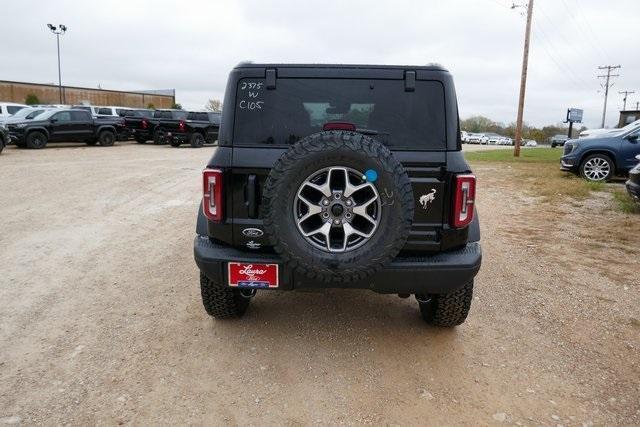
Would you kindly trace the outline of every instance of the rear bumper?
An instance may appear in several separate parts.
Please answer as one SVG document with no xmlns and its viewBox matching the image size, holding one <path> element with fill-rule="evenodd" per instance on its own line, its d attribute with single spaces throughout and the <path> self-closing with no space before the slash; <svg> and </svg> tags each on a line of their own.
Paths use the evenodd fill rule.
<svg viewBox="0 0 640 427">
<path fill-rule="evenodd" d="M 201 271 L 212 280 L 222 284 L 228 283 L 227 270 L 227 263 L 231 261 L 245 263 L 274 263 L 280 265 L 279 290 L 288 290 L 310 288 L 343 288 L 366 289 L 381 293 L 436 294 L 447 293 L 456 290 L 475 277 L 481 266 L 482 255 L 480 242 L 469 243 L 463 248 L 430 256 L 398 256 L 385 268 L 364 281 L 344 283 L 328 283 L 318 282 L 305 276 L 297 274 L 283 266 L 282 261 L 276 253 L 251 252 L 215 243 L 205 236 L 196 236 L 194 243 L 194 255 L 196 263 Z"/>
<path fill-rule="evenodd" d="M 145 140 L 151 140 L 152 136 L 148 129 L 140 129 L 128 128 L 129 130 L 130 136 L 134 139 Z"/>
</svg>

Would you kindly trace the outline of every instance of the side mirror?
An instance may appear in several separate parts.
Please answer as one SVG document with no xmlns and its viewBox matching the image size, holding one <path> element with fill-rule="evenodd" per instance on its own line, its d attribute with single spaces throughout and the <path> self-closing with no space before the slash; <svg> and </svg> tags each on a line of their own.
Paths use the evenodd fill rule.
<svg viewBox="0 0 640 427">
<path fill-rule="evenodd" d="M 633 143 L 637 143 L 639 135 L 637 134 L 633 135 L 630 135 L 626 137 L 627 140 Z"/>
<path fill-rule="evenodd" d="M 59 119 L 51 118 L 50 121 L 51 124 L 53 124 L 57 122 L 58 120 Z"/>
</svg>

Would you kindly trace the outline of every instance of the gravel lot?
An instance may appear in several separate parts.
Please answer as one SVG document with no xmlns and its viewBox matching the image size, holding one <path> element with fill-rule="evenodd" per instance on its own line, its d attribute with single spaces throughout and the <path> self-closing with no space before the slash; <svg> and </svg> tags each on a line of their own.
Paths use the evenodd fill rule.
<svg viewBox="0 0 640 427">
<path fill-rule="evenodd" d="M 213 148 L 195 149 L 121 143 L 111 148 L 57 145 L 43 150 L 20 150 L 10 145 L 0 156 L 1 214 L 0 233 L 0 424 L 238 424 L 271 425 L 328 424 L 477 425 L 505 423 L 523 425 L 640 425 L 640 227 L 638 219 L 608 210 L 609 196 L 599 193 L 584 201 L 550 205 L 525 192 L 500 165 L 476 164 L 485 262 L 476 282 L 476 296 L 468 322 L 453 330 L 433 329 L 422 322 L 415 301 L 361 291 L 331 290 L 325 292 L 259 293 L 242 321 L 217 322 L 207 317 L 201 305 L 192 245 L 200 188 L 200 171 Z"/>
</svg>

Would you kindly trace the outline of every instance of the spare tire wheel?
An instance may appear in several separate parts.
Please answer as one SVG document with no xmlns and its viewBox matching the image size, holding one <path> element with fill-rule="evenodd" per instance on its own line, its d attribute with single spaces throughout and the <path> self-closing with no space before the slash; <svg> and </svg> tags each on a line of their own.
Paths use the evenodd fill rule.
<svg viewBox="0 0 640 427">
<path fill-rule="evenodd" d="M 313 134 L 302 139 L 285 152 L 275 164 L 266 181 L 263 194 L 264 227 L 269 239 L 285 263 L 297 273 L 326 282 L 337 281 L 341 282 L 362 280 L 380 270 L 396 256 L 405 243 L 410 231 L 414 210 L 414 200 L 410 181 L 403 167 L 383 144 L 370 137 L 354 132 L 330 131 Z"/>
</svg>

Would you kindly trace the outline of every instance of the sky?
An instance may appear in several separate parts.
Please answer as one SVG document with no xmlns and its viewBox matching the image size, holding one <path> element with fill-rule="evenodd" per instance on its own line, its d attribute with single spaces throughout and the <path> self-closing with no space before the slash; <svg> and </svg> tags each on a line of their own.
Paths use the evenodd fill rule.
<svg viewBox="0 0 640 427">
<path fill-rule="evenodd" d="M 2 0 L 3 39 L 0 45 L 0 79 L 46 83 L 57 82 L 56 40 L 45 24 L 65 24 L 69 31 L 61 37 L 62 84 L 120 90 L 176 89 L 176 100 L 188 109 L 202 109 L 209 98 L 223 99 L 227 74 L 238 62 L 409 64 L 440 63 L 450 70 L 455 80 L 461 116 L 483 115 L 505 124 L 516 120 L 525 24 L 524 8 L 511 9 L 511 0 L 333 1 L 276 0 L 198 1 L 65 1 Z M 600 127 L 603 102 L 599 65 L 621 65 L 608 99 L 607 127 L 617 124 L 623 89 L 637 92 L 628 96 L 628 109 L 640 100 L 640 56 L 637 49 L 640 9 L 640 0 L 535 0 L 524 119 L 527 123 L 538 126 L 563 122 L 568 107 L 583 108 L 585 126 Z"/>
</svg>

